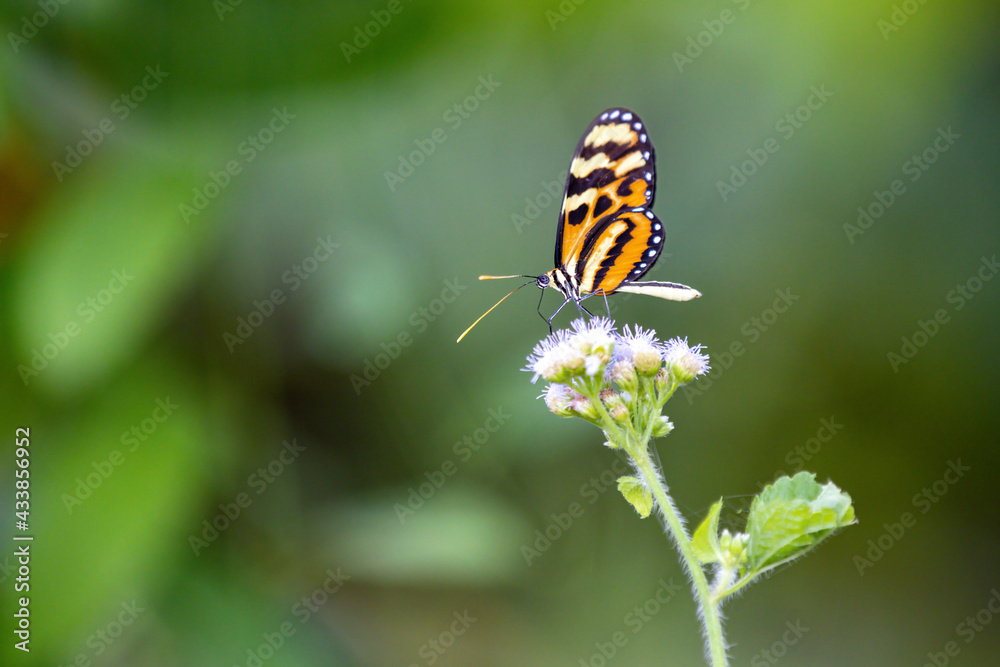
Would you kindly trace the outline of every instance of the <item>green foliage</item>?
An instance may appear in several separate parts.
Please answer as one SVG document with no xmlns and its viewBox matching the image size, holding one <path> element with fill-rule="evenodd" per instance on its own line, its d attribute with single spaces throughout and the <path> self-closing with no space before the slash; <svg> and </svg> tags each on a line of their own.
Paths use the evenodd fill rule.
<svg viewBox="0 0 1000 667">
<path fill-rule="evenodd" d="M 692 539 L 692 546 L 697 557 L 702 564 L 708 564 L 717 563 L 732 571 L 740 571 L 744 569 L 747 563 L 746 534 L 740 533 L 733 535 L 725 528 L 720 535 L 718 531 L 719 516 L 724 503 L 721 499 L 710 508 L 709 513 L 695 532 Z"/>
<path fill-rule="evenodd" d="M 817 484 L 814 473 L 800 472 L 792 478 L 784 476 L 764 488 L 753 500 L 745 532 L 732 534 L 727 528 L 719 532 L 718 525 L 723 503 L 721 499 L 713 505 L 693 535 L 691 548 L 702 565 L 715 565 L 719 571 L 712 597 L 717 603 L 751 583 L 768 570 L 802 556 L 838 529 L 856 522 L 851 498 L 831 482 L 824 485 Z"/>
<path fill-rule="evenodd" d="M 716 563 L 722 561 L 721 548 L 718 537 L 718 522 L 720 513 L 723 506 L 723 500 L 719 499 L 710 509 L 708 514 L 692 536 L 692 546 L 699 561 L 703 564 Z"/>
<path fill-rule="evenodd" d="M 747 525 L 750 565 L 756 571 L 802 555 L 836 530 L 856 522 L 850 497 L 831 482 L 824 485 L 817 484 L 814 473 L 800 472 L 792 478 L 782 477 L 764 489 L 755 499 L 751 507 Z"/>
<path fill-rule="evenodd" d="M 626 500 L 633 506 L 641 518 L 646 518 L 650 515 L 653 505 L 653 500 L 649 489 L 637 478 L 633 476 L 625 476 L 618 478 L 618 489 Z"/>
</svg>

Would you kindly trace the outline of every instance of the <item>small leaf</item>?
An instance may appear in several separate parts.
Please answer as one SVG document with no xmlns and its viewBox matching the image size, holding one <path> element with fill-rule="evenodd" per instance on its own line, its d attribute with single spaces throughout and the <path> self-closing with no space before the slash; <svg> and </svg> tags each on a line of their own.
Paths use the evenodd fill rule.
<svg viewBox="0 0 1000 667">
<path fill-rule="evenodd" d="M 650 515 L 653 504 L 653 500 L 649 490 L 639 479 L 633 476 L 625 476 L 618 479 L 618 488 L 624 497 L 635 509 L 641 518 L 646 518 Z"/>
<path fill-rule="evenodd" d="M 711 507 L 708 514 L 693 535 L 692 544 L 697 558 L 703 565 L 722 561 L 722 552 L 718 537 L 718 528 L 719 518 L 724 501 L 721 499 Z"/>
<path fill-rule="evenodd" d="M 831 482 L 824 485 L 817 484 L 814 473 L 800 472 L 792 478 L 785 476 L 765 488 L 754 500 L 750 510 L 747 527 L 749 538 L 748 552 L 752 569 L 758 570 L 790 558 L 800 556 L 836 530 L 855 522 L 854 510 L 850 497 Z"/>
</svg>

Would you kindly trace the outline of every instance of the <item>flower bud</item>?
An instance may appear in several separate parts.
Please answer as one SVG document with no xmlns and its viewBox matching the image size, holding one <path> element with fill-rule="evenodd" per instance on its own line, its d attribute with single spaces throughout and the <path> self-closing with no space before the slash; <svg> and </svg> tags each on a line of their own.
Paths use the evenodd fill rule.
<svg viewBox="0 0 1000 667">
<path fill-rule="evenodd" d="M 732 536 L 728 529 L 723 529 L 719 537 L 719 546 L 724 550 L 729 550 L 731 546 L 732 542 Z"/>
<path fill-rule="evenodd" d="M 619 393 L 612 389 L 606 388 L 600 392 L 600 399 L 607 409 L 610 415 L 615 421 L 620 422 L 629 419 L 629 412 L 624 399 Z"/>
<path fill-rule="evenodd" d="M 719 545 L 721 549 L 723 562 L 727 567 L 736 568 L 743 566 L 747 560 L 747 549 L 748 535 L 744 533 L 731 534 L 728 529 L 723 529 L 719 537 Z"/>
<path fill-rule="evenodd" d="M 595 365 L 606 365 L 611 358 L 614 349 L 615 341 L 612 332 L 612 322 L 605 318 L 595 318 L 587 322 L 581 319 L 573 322 L 575 333 L 570 336 L 568 340 L 571 346 L 583 355 L 596 358 Z M 592 375 L 591 366 L 588 362 L 588 373 Z"/>
<path fill-rule="evenodd" d="M 570 404 L 577 395 L 580 395 L 568 386 L 560 384 L 550 384 L 546 389 L 544 395 L 545 402 L 550 411 L 559 416 L 568 417 L 575 416 Z"/>
<path fill-rule="evenodd" d="M 529 369 L 535 373 L 535 380 L 539 376 L 550 382 L 564 382 L 570 378 L 571 372 L 567 365 L 569 358 L 568 351 L 564 345 L 555 344 L 543 347 L 536 347 L 536 356 L 529 358 Z"/>
<path fill-rule="evenodd" d="M 660 416 L 653 430 L 653 437 L 663 437 L 669 434 L 673 430 L 674 426 L 667 416 Z"/>
<path fill-rule="evenodd" d="M 581 353 L 585 355 L 593 355 L 597 356 L 605 363 L 609 362 L 614 346 L 614 341 L 612 337 L 603 332 L 593 330 L 589 330 L 578 334 L 572 338 L 573 347 Z"/>
<path fill-rule="evenodd" d="M 576 350 L 571 348 L 566 348 L 563 364 L 569 376 L 581 375 L 586 365 L 586 360 L 585 356 Z"/>
<path fill-rule="evenodd" d="M 700 352 L 702 345 L 697 345 L 692 349 L 685 340 L 676 338 L 669 341 L 665 357 L 673 377 L 678 384 L 685 384 L 692 381 L 697 377 L 706 373 L 710 368 L 708 364 L 708 355 Z"/>
<path fill-rule="evenodd" d="M 613 420 L 619 423 L 624 423 L 630 421 L 630 414 L 626 406 L 620 403 L 609 410 L 609 414 Z"/>
<path fill-rule="evenodd" d="M 664 366 L 660 368 L 655 377 L 654 382 L 657 392 L 661 393 L 667 391 L 672 381 L 669 367 Z"/>
<path fill-rule="evenodd" d="M 567 381 L 582 370 L 585 364 L 585 358 L 568 342 L 565 332 L 560 331 L 548 336 L 537 344 L 528 359 L 526 370 L 534 373 L 532 383 L 541 377 L 550 382 L 562 383 Z"/>
<path fill-rule="evenodd" d="M 570 406 L 573 413 L 590 421 L 597 421 L 600 414 L 590 399 L 579 394 L 578 396 L 571 400 Z"/>
<path fill-rule="evenodd" d="M 608 380 L 614 382 L 622 387 L 631 389 L 635 387 L 637 379 L 635 368 L 630 360 L 620 360 L 609 366 Z"/>
<path fill-rule="evenodd" d="M 663 358 L 661 351 L 650 341 L 643 338 L 638 338 L 630 342 L 630 348 L 632 352 L 632 360 L 636 370 L 645 377 L 653 377 L 661 369 Z"/>
</svg>

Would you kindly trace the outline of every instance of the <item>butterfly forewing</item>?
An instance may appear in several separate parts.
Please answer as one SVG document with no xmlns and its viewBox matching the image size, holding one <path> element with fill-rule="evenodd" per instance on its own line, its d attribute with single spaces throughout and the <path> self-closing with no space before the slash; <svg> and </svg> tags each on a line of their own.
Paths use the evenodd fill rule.
<svg viewBox="0 0 1000 667">
<path fill-rule="evenodd" d="M 555 263 L 569 274 L 580 275 L 583 263 L 582 258 L 587 240 L 599 222 L 615 217 L 624 209 L 652 206 L 655 186 L 655 158 L 645 125 L 635 113 L 621 108 L 613 108 L 599 114 L 585 131 L 572 159 L 557 228 Z"/>
</svg>

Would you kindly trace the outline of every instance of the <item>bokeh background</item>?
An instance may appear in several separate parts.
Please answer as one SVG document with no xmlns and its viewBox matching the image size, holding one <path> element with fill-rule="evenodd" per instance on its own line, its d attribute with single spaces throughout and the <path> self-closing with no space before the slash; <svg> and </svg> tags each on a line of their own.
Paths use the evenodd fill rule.
<svg viewBox="0 0 1000 667">
<path fill-rule="evenodd" d="M 695 285 L 705 296 L 687 305 L 617 296 L 613 317 L 707 345 L 715 370 L 667 406 L 677 430 L 658 446 L 674 494 L 692 523 L 721 495 L 729 498 L 727 521 L 737 526 L 746 495 L 801 465 L 851 492 L 860 520 L 806 559 L 753 587 L 725 609 L 734 665 L 923 665 L 955 642 L 949 664 L 998 665 L 1000 626 L 987 605 L 1000 588 L 997 482 L 999 281 L 990 262 L 998 251 L 998 5 L 982 0 L 944 2 L 546 2 L 128 2 L 10 2 L 0 13 L 0 338 L 3 510 L 1 663 L 42 665 L 703 665 L 696 615 L 675 551 L 653 520 L 642 521 L 606 482 L 616 471 L 596 429 L 548 414 L 521 366 L 543 333 L 533 288 L 515 294 L 458 346 L 455 337 L 511 286 L 474 280 L 479 273 L 539 273 L 550 270 L 558 192 L 573 149 L 593 115 L 610 106 L 630 106 L 645 120 L 659 157 L 656 210 L 667 226 L 666 254 L 650 276 Z M 13 430 L 31 428 L 32 652 L 13 650 Z M 538 555 L 524 554 L 573 502 L 584 511 Z M 859 227 L 859 206 L 876 214 L 899 179 L 893 203 Z M 743 164 L 768 143 L 778 147 L 759 168 Z M 779 290 L 795 296 L 785 313 L 772 311 Z M 616 631 L 628 640 L 604 658 Z"/>
</svg>

